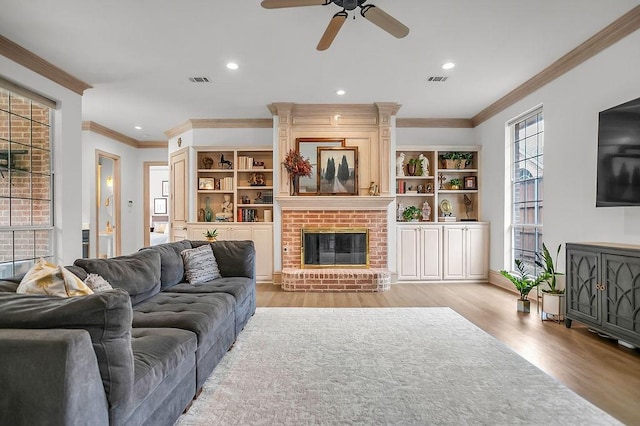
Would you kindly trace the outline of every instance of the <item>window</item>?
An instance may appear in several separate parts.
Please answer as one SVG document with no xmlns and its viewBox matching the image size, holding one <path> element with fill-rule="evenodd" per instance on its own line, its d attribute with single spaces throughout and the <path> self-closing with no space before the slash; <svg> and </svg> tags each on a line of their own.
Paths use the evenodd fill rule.
<svg viewBox="0 0 640 426">
<path fill-rule="evenodd" d="M 518 258 L 523 261 L 529 271 L 535 274 L 539 272 L 535 264 L 536 253 L 542 249 L 543 199 L 543 168 L 544 124 L 542 109 L 539 109 L 518 119 L 510 125 L 511 145 L 512 149 L 511 186 L 512 207 L 511 212 L 512 245 L 511 256 L 512 261 L 511 268 L 515 269 L 513 261 Z"/>
<path fill-rule="evenodd" d="M 26 272 L 36 259 L 43 257 L 49 259 L 53 257 L 53 212 L 52 177 L 51 132 L 52 110 L 49 105 L 45 105 L 13 90 L 0 87 L 0 278 L 5 278 Z"/>
</svg>

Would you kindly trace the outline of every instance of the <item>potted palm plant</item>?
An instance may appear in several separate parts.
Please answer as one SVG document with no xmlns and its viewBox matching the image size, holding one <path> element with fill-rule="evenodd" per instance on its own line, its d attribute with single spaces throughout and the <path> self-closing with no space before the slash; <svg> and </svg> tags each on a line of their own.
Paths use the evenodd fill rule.
<svg viewBox="0 0 640 426">
<path fill-rule="evenodd" d="M 530 300 L 527 298 L 530 292 L 544 281 L 548 279 L 548 273 L 543 273 L 534 279 L 526 270 L 525 264 L 520 259 L 516 259 L 514 263 L 515 263 L 517 270 L 516 274 L 511 274 L 505 270 L 501 270 L 500 273 L 505 277 L 511 281 L 519 292 L 520 296 L 517 302 L 517 312 L 530 313 Z"/>
<path fill-rule="evenodd" d="M 564 315 L 565 311 L 564 294 L 564 289 L 558 288 L 558 276 L 563 275 L 562 273 L 556 271 L 557 260 L 561 249 L 561 244 L 559 244 L 556 251 L 555 261 L 544 243 L 542 253 L 536 253 L 536 265 L 539 266 L 547 277 L 544 281 L 547 285 L 540 287 L 543 293 L 542 310 L 544 314 L 558 316 L 558 319 Z"/>
</svg>

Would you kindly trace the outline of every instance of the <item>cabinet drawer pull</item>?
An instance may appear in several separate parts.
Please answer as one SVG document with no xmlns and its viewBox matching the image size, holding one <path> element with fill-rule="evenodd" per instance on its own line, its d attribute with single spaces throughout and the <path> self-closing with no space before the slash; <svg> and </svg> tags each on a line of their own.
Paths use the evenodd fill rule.
<svg viewBox="0 0 640 426">
<path fill-rule="evenodd" d="M 598 283 L 596 285 L 596 289 L 600 291 L 602 291 L 606 290 L 606 286 L 604 284 Z"/>
</svg>

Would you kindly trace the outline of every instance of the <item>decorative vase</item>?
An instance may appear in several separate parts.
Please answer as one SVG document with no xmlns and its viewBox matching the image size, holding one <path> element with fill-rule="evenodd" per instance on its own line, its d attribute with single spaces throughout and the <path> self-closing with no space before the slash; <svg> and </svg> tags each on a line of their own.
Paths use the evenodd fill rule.
<svg viewBox="0 0 640 426">
<path fill-rule="evenodd" d="M 458 190 L 460 189 L 459 185 L 452 185 L 450 186 L 451 190 Z"/>
<path fill-rule="evenodd" d="M 407 174 L 410 176 L 415 176 L 416 172 L 417 166 L 416 164 L 407 164 Z"/>
<path fill-rule="evenodd" d="M 300 177 L 296 175 L 292 175 L 291 177 L 290 175 L 290 195 L 293 196 L 299 195 L 298 194 L 299 178 Z"/>
<path fill-rule="evenodd" d="M 206 240 L 209 242 L 215 242 L 216 240 L 216 238 L 214 237 L 206 237 Z"/>
<path fill-rule="evenodd" d="M 212 222 L 213 218 L 213 212 L 210 206 L 210 199 L 208 196 L 206 199 L 206 205 L 204 211 L 205 212 L 204 215 L 205 222 Z"/>
</svg>

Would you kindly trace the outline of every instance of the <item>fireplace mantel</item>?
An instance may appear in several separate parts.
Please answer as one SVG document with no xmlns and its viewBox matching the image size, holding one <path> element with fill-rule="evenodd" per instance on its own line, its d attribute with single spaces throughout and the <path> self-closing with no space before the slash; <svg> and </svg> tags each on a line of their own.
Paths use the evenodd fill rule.
<svg viewBox="0 0 640 426">
<path fill-rule="evenodd" d="M 396 199 L 392 196 L 283 196 L 279 197 L 274 197 L 283 210 L 346 210 L 387 210 L 388 206 Z"/>
</svg>

